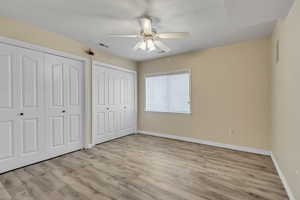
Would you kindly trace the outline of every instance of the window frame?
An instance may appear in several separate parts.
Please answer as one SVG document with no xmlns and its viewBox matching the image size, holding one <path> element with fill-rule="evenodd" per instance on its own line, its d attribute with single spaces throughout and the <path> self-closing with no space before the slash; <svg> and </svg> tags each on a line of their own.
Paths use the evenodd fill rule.
<svg viewBox="0 0 300 200">
<path fill-rule="evenodd" d="M 192 72 L 191 68 L 184 68 L 186 69 L 174 70 L 176 71 L 161 72 L 149 73 L 145 73 L 143 79 L 144 77 L 144 112 L 153 113 L 159 113 L 176 114 L 182 114 L 191 115 L 192 113 L 192 88 Z M 179 112 L 161 111 L 154 111 L 146 110 L 146 89 L 146 79 L 147 77 L 156 76 L 170 75 L 177 74 L 181 74 L 184 73 L 188 73 L 189 77 L 189 112 Z"/>
</svg>

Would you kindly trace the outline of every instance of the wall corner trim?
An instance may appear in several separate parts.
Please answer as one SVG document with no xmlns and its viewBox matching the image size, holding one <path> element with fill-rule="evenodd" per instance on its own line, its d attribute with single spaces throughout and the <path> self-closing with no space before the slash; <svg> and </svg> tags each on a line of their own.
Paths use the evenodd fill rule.
<svg viewBox="0 0 300 200">
<path fill-rule="evenodd" d="M 233 150 L 241 151 L 258 154 L 271 156 L 271 152 L 270 151 L 258 149 L 247 147 L 233 145 L 220 143 L 210 141 L 206 141 L 198 139 L 180 136 L 173 135 L 169 134 L 161 133 L 157 133 L 146 131 L 139 130 L 138 133 L 148 135 L 154 136 L 167 138 L 172 139 L 189 142 L 195 143 L 202 144 L 219 147 L 225 148 Z"/>
<path fill-rule="evenodd" d="M 289 185 L 287 180 L 279 166 L 274 154 L 273 152 L 271 155 L 271 157 L 273 162 L 279 176 L 281 180 L 289 198 L 289 200 L 296 200 L 296 198 L 295 198 Z"/>
</svg>

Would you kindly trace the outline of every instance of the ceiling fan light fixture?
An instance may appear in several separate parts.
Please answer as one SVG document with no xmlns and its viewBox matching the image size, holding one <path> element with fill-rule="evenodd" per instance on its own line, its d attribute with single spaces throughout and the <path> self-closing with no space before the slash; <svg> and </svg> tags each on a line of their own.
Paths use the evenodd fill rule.
<svg viewBox="0 0 300 200">
<path fill-rule="evenodd" d="M 164 52 L 168 52 L 172 50 L 160 40 L 161 38 L 165 39 L 172 38 L 183 38 L 189 36 L 189 32 L 176 32 L 162 33 L 158 33 L 152 26 L 152 21 L 150 17 L 144 17 L 139 19 L 141 27 L 141 29 L 140 33 L 136 34 L 124 35 L 111 35 L 111 37 L 130 38 L 141 38 L 141 40 L 137 42 L 135 46 L 133 48 L 134 51 L 141 50 L 145 51 L 150 52 L 157 50 L 161 50 Z"/>
<path fill-rule="evenodd" d="M 147 48 L 147 45 L 145 41 L 143 41 L 140 45 L 139 49 L 144 50 L 144 52 Z"/>
<path fill-rule="evenodd" d="M 155 44 L 154 43 L 152 39 L 149 39 L 145 42 L 147 43 L 147 47 L 148 51 L 152 51 L 156 50 Z"/>
</svg>

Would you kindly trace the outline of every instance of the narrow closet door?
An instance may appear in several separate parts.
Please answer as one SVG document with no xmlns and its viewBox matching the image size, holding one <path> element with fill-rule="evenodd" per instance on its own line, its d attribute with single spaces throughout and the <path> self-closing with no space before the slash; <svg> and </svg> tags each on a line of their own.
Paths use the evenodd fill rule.
<svg viewBox="0 0 300 200">
<path fill-rule="evenodd" d="M 135 74 L 111 68 L 96 64 L 94 64 L 93 85 L 94 91 L 93 89 L 94 101 L 93 103 L 94 107 L 94 138 L 96 143 L 100 143 L 109 140 L 129 134 L 135 132 Z"/>
<path fill-rule="evenodd" d="M 66 88 L 67 86 L 66 95 L 67 105 L 65 114 L 68 118 L 68 123 L 69 129 L 67 133 L 67 138 L 69 149 L 73 151 L 82 147 L 83 141 L 82 133 L 83 129 L 82 125 L 83 119 L 83 101 L 82 103 L 83 95 L 83 66 L 82 62 L 77 61 L 73 60 L 68 60 L 68 62 L 65 62 L 64 67 L 66 70 L 67 79 Z"/>
<path fill-rule="evenodd" d="M 20 160 L 26 164 L 31 161 L 30 160 L 34 161 L 39 160 L 42 158 L 44 151 L 45 132 L 44 129 L 44 98 L 43 94 L 44 86 L 44 81 L 43 77 L 44 71 L 44 55 L 41 53 L 29 50 L 19 48 L 17 52 L 18 54 L 18 60 L 19 82 L 18 87 L 20 96 L 19 101 L 19 105 L 20 109 L 18 114 L 20 121 L 20 132 L 18 133 L 20 138 L 19 149 L 20 147 Z"/>
<path fill-rule="evenodd" d="M 94 96 L 93 101 L 94 99 L 94 121 L 95 121 L 94 125 L 95 137 L 96 143 L 102 142 L 106 136 L 107 134 L 107 105 L 106 107 L 107 92 L 108 92 L 106 88 L 108 75 L 106 69 L 107 68 L 95 67 L 94 66 L 93 92 Z"/>
<path fill-rule="evenodd" d="M 135 130 L 136 123 L 135 96 L 135 74 L 133 73 L 123 72 L 121 78 L 121 103 L 120 124 L 120 128 L 121 134 L 125 135 L 131 133 Z"/>
<path fill-rule="evenodd" d="M 106 69 L 107 79 L 107 83 L 105 88 L 107 92 L 106 106 L 107 118 L 106 123 L 107 121 L 106 132 L 106 133 L 110 139 L 113 138 L 118 137 L 118 99 L 118 95 L 117 91 L 119 87 L 118 82 L 119 81 L 118 76 L 118 71 L 111 69 Z"/>
<path fill-rule="evenodd" d="M 65 95 L 66 91 L 67 73 L 64 67 L 64 62 L 63 58 L 47 55 L 45 64 L 46 64 L 45 82 L 46 86 L 45 88 L 46 104 L 46 117 L 47 147 L 47 151 L 53 155 L 62 153 L 65 151 L 67 143 L 66 133 L 68 130 L 67 121 L 67 117 L 65 114 L 67 105 L 67 101 Z"/>
<path fill-rule="evenodd" d="M 104 67 L 95 67 L 94 72 L 95 72 L 94 79 L 94 92 L 95 96 L 94 100 L 95 114 L 95 124 L 94 128 L 96 133 L 96 142 L 99 143 L 111 139 L 115 136 L 116 124 L 116 119 L 115 96 L 116 96 L 114 91 L 116 86 L 115 82 L 116 78 L 113 71 Z"/>
<path fill-rule="evenodd" d="M 0 44 L 0 173 L 7 170 L 11 168 L 15 168 L 18 164 L 18 159 L 17 148 L 18 138 L 20 126 L 19 121 L 20 116 L 18 115 L 19 109 L 19 102 L 18 104 L 19 95 L 17 90 L 18 80 L 19 82 L 18 76 L 19 76 L 18 72 L 17 61 L 16 48 L 6 45 Z"/>
<path fill-rule="evenodd" d="M 81 62 L 57 56 L 46 55 L 46 85 L 45 89 L 46 95 L 46 120 L 47 142 L 47 150 L 50 156 L 58 155 L 79 149 L 82 145 L 82 98 L 82 66 Z"/>
<path fill-rule="evenodd" d="M 136 74 L 134 73 L 130 73 L 128 74 L 129 84 L 129 95 L 126 108 L 124 109 L 127 110 L 129 118 L 127 122 L 128 127 L 128 131 L 131 133 L 135 131 L 136 131 L 137 125 L 137 106 L 136 97 L 137 93 L 136 82 Z"/>
</svg>

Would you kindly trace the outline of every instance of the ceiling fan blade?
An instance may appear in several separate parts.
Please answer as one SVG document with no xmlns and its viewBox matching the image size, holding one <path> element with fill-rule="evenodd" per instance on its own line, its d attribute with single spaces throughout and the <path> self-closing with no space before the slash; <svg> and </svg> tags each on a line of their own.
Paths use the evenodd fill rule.
<svg viewBox="0 0 300 200">
<path fill-rule="evenodd" d="M 124 34 L 113 34 L 109 36 L 111 37 L 126 38 L 137 38 L 141 36 L 137 34 L 126 34 L 128 35 Z"/>
<path fill-rule="evenodd" d="M 165 44 L 158 40 L 155 40 L 154 43 L 158 48 L 166 52 L 169 52 L 170 50 L 170 48 L 165 45 Z"/>
<path fill-rule="evenodd" d="M 152 22 L 150 18 L 141 18 L 140 20 L 142 28 L 142 32 L 147 35 L 151 35 L 152 33 Z"/>
<path fill-rule="evenodd" d="M 159 33 L 155 35 L 158 36 L 160 38 L 167 38 L 165 39 L 170 38 L 180 38 L 187 37 L 191 34 L 187 32 L 172 32 L 168 33 Z"/>
</svg>

